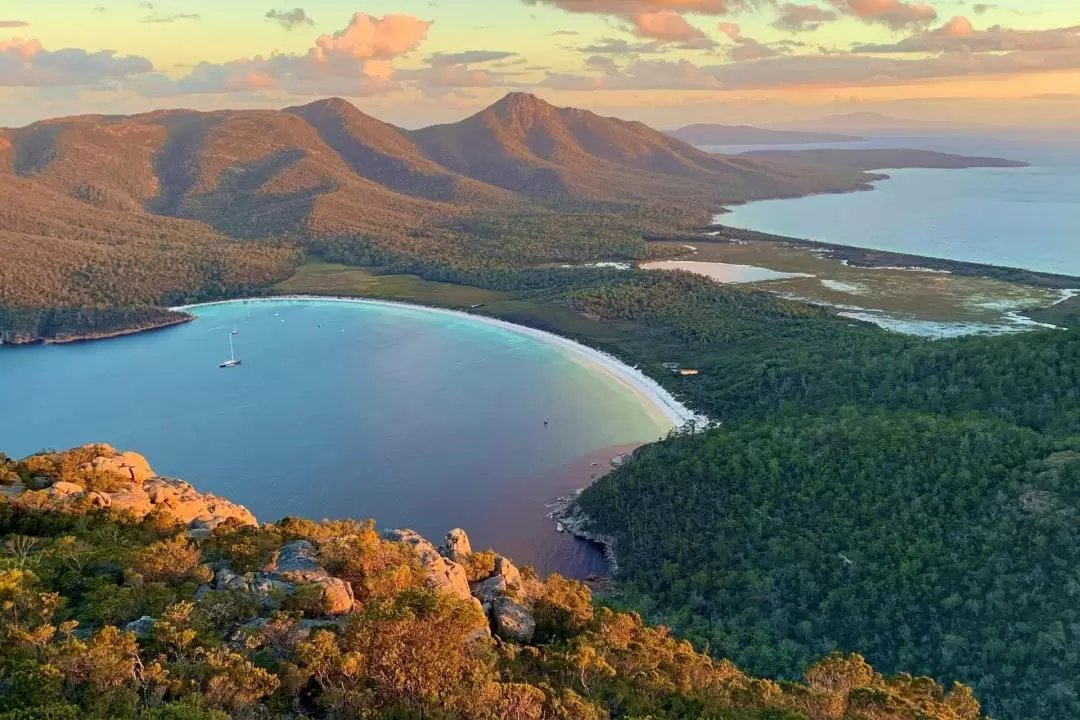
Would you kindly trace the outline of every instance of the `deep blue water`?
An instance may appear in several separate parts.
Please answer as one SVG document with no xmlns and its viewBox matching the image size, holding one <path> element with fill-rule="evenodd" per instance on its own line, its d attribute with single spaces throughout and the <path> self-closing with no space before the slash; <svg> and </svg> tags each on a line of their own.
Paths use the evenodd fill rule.
<svg viewBox="0 0 1080 720">
<path fill-rule="evenodd" d="M 99 441 L 143 453 L 158 473 L 176 476 L 248 506 L 261 521 L 273 521 L 285 516 L 375 518 L 380 527 L 411 527 L 437 542 L 453 526 L 467 529 L 475 547 L 494 547 L 520 562 L 579 575 L 603 569 L 596 550 L 554 533 L 543 504 L 588 481 L 588 465 L 568 475 L 562 467 L 591 454 L 606 463 L 612 446 L 656 440 L 669 427 L 663 416 L 621 382 L 563 350 L 530 337 L 472 320 L 400 307 L 309 301 L 261 301 L 199 308 L 199 319 L 184 326 L 98 342 L 0 349 L 0 450 L 11 456 Z M 241 367 L 219 370 L 232 326 Z"/>
<path fill-rule="evenodd" d="M 1075 275 L 1080 275 L 1080 141 L 1056 138 L 1051 142 L 1002 138 L 913 136 L 879 138 L 863 142 L 767 149 L 808 149 L 814 147 L 863 148 L 916 148 L 971 155 L 988 155 L 1031 162 L 1031 168 L 943 170 L 916 169 L 883 171 L 892 178 L 878 183 L 874 192 L 763 201 L 732 208 L 732 213 L 717 216 L 718 223 L 765 232 L 847 245 Z M 746 146 L 708 147 L 713 152 L 735 153 L 764 148 Z"/>
</svg>

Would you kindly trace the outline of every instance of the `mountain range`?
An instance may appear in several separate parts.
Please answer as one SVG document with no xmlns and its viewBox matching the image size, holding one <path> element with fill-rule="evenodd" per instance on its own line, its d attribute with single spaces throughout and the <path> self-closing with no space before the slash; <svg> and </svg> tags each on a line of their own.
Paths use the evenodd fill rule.
<svg viewBox="0 0 1080 720">
<path fill-rule="evenodd" d="M 583 110 L 555 107 L 527 94 L 513 93 L 481 112 L 456 123 L 408 131 L 370 117 L 342 99 L 328 99 L 286 109 L 203 112 L 168 110 L 130 116 L 93 115 L 46 120 L 18 129 L 0 129 L 0 189 L 6 201 L 0 209 L 0 306 L 35 307 L 152 305 L 264 285 L 289 275 L 303 251 L 317 251 L 327 243 L 346 244 L 364 258 L 423 257 L 458 262 L 490 261 L 487 251 L 497 246 L 495 261 L 519 265 L 579 258 L 578 237 L 593 236 L 592 255 L 602 255 L 608 238 L 624 245 L 641 233 L 700 223 L 724 203 L 862 188 L 868 176 L 848 170 L 822 171 L 788 164 L 707 153 L 640 123 L 602 117 Z M 517 232 L 515 218 L 527 218 L 528 232 Z"/>
</svg>

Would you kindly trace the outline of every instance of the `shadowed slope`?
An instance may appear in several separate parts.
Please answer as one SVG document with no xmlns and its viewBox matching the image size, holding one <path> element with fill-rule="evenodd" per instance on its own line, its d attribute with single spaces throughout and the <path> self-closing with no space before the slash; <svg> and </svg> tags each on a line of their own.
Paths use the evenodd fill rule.
<svg viewBox="0 0 1080 720">
<path fill-rule="evenodd" d="M 555 107 L 531 95 L 514 92 L 489 108 L 458 123 L 425 128 L 408 134 L 430 158 L 457 172 L 531 196 L 561 201 L 577 200 L 654 205 L 678 204 L 690 213 L 705 214 L 722 203 L 824 190 L 854 189 L 865 180 L 856 173 L 814 173 L 740 158 L 711 155 L 639 123 L 606 118 L 582 110 Z"/>
</svg>

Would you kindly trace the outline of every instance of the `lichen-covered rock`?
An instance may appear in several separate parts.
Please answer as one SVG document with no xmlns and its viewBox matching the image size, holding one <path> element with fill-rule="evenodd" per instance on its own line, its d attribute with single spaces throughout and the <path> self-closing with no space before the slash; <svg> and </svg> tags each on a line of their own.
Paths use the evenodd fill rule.
<svg viewBox="0 0 1080 720">
<path fill-rule="evenodd" d="M 264 572 L 276 574 L 287 580 L 295 582 L 309 582 L 327 577 L 329 573 L 317 562 L 317 552 L 313 544 L 306 540 L 298 540 L 280 547 L 264 568 Z"/>
<path fill-rule="evenodd" d="M 240 590 L 251 592 L 254 576 L 250 574 L 242 575 L 235 572 L 229 568 L 225 567 L 218 570 L 215 575 L 215 589 L 220 591 L 231 590 Z"/>
<path fill-rule="evenodd" d="M 295 592 L 295 585 L 286 581 L 268 577 L 262 574 L 257 574 L 247 585 L 256 600 L 262 608 L 277 608 L 283 600 Z"/>
<path fill-rule="evenodd" d="M 64 481 L 58 481 L 42 490 L 29 489 L 16 496 L 16 504 L 38 511 L 67 512 L 86 512 L 86 500 L 93 508 L 108 508 L 115 511 L 129 513 L 138 520 L 155 511 L 166 513 L 185 525 L 196 523 L 200 527 L 212 529 L 230 519 L 245 525 L 257 525 L 256 519 L 245 507 L 208 493 L 201 493 L 185 481 L 169 478 L 152 476 L 144 458 L 134 453 L 124 453 L 108 458 L 107 453 L 116 452 L 107 446 L 93 446 L 105 454 L 82 466 L 97 470 L 114 470 L 118 467 L 129 469 L 128 476 L 135 479 L 120 484 L 115 491 L 98 490 L 87 493 L 80 485 Z"/>
<path fill-rule="evenodd" d="M 499 576 L 503 577 L 508 588 L 512 589 L 519 589 L 522 585 L 522 578 L 519 571 L 508 558 L 500 555 L 496 555 L 495 576 Z"/>
<path fill-rule="evenodd" d="M 497 599 L 492 609 L 492 617 L 495 633 L 498 637 L 509 642 L 522 643 L 527 643 L 531 641 L 535 632 L 536 624 L 535 620 L 526 608 L 505 597 Z"/>
<path fill-rule="evenodd" d="M 141 488 L 145 493 L 153 509 L 167 512 L 185 524 L 200 521 L 200 526 L 213 528 L 227 520 L 234 520 L 244 525 L 257 525 L 256 519 L 247 508 L 209 493 L 201 493 L 187 482 L 173 478 L 153 477 L 145 481 Z"/>
<path fill-rule="evenodd" d="M 52 484 L 48 489 L 49 495 L 56 497 L 82 497 L 85 493 L 84 489 L 80 486 L 73 483 L 63 481 L 59 481 Z"/>
<path fill-rule="evenodd" d="M 432 588 L 453 594 L 462 599 L 469 599 L 471 595 L 466 572 L 462 566 L 443 557 L 433 544 L 412 530 L 407 529 L 390 530 L 383 534 L 385 539 L 409 545 L 415 552 L 425 572 L 428 585 Z"/>
<path fill-rule="evenodd" d="M 106 472 L 139 485 L 155 475 L 147 460 L 140 454 L 128 451 L 124 452 L 119 452 L 107 445 L 84 446 L 93 449 L 101 453 L 79 469 Z"/>
<path fill-rule="evenodd" d="M 467 534 L 463 529 L 457 528 L 450 531 L 446 536 L 445 540 L 444 553 L 447 558 L 457 563 L 463 563 L 472 553 L 471 545 Z"/>
<path fill-rule="evenodd" d="M 147 493 L 140 487 L 133 485 L 129 485 L 119 491 L 99 494 L 107 497 L 109 501 L 103 505 L 120 512 L 128 512 L 139 519 L 147 515 L 153 510 L 153 506 Z"/>
<path fill-rule="evenodd" d="M 142 617 L 125 625 L 124 630 L 127 632 L 134 633 L 138 638 L 143 639 L 151 636 L 156 622 L 151 616 L 143 616 Z"/>
<path fill-rule="evenodd" d="M 342 615 L 352 611 L 354 603 L 354 597 L 351 585 L 342 579 L 328 576 L 314 581 L 314 584 L 322 588 L 322 596 L 323 612 L 329 615 Z"/>
<path fill-rule="evenodd" d="M 470 588 L 473 595 L 487 608 L 491 608 L 497 599 L 505 596 L 519 602 L 524 598 L 522 577 L 518 569 L 505 556 L 496 556 L 495 572 L 491 577 L 485 580 L 471 584 Z"/>
</svg>

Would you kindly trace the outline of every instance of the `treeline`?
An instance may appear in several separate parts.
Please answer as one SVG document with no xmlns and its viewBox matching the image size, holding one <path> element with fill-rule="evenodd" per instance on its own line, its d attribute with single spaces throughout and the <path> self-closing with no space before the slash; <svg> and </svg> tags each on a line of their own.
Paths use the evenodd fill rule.
<svg viewBox="0 0 1080 720">
<path fill-rule="evenodd" d="M 625 282 L 569 292 L 567 301 L 579 311 L 607 320 L 636 322 L 649 329 L 649 343 L 627 344 L 626 354 L 636 361 L 652 363 L 659 378 L 698 409 L 718 419 L 761 418 L 817 412 L 843 405 L 898 407 L 948 414 L 977 411 L 1058 435 L 1080 432 L 1080 333 L 1045 330 L 1014 335 L 933 341 L 885 332 L 873 326 L 834 315 L 829 310 L 736 286 L 722 286 L 686 273 L 638 273 Z M 703 370 L 702 375 L 692 378 L 666 377 L 656 365 L 667 360 Z"/>
<path fill-rule="evenodd" d="M 15 344 L 42 341 L 63 341 L 77 339 L 104 337 L 137 329 L 147 329 L 181 323 L 191 318 L 187 315 L 159 308 L 0 308 L 0 344 Z"/>
<path fill-rule="evenodd" d="M 258 527 L 218 526 L 207 539 L 189 540 L 167 515 L 152 514 L 140 523 L 104 510 L 59 514 L 0 499 L 0 717 L 4 720 L 226 720 L 230 718 L 459 718 L 471 720 L 566 720 L 722 718 L 726 720 L 909 720 L 978 720 L 981 708 L 969 689 L 956 684 L 948 691 L 927 678 L 880 675 L 857 655 L 832 655 L 809 667 L 800 683 L 778 683 L 751 677 L 728 662 L 714 660 L 660 628 L 646 627 L 639 616 L 594 606 L 586 586 L 554 576 L 543 583 L 526 569 L 522 579 L 535 599 L 536 632 L 531 643 L 495 642 L 478 631 L 475 604 L 427 587 L 417 558 L 408 546 L 380 538 L 371 523 L 286 520 Z M 356 602 L 348 615 L 328 617 L 316 594 L 301 586 L 289 597 L 213 585 L 214 568 L 230 567 L 240 572 L 262 568 L 284 544 L 302 539 L 313 544 L 318 563 L 349 584 Z M 0 480 L 29 482 L 34 478 L 78 480 L 78 472 L 34 459 L 16 462 L 0 456 Z"/>
</svg>

